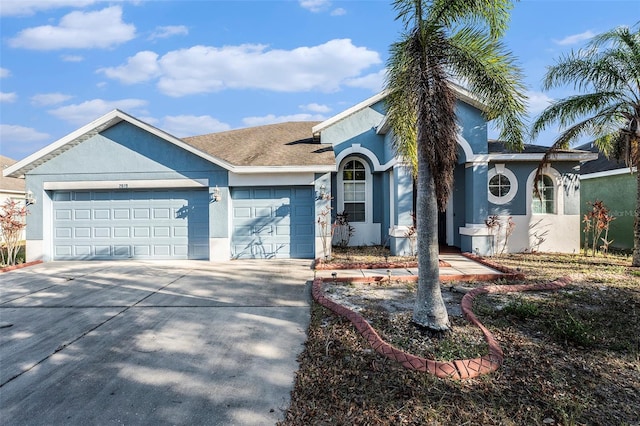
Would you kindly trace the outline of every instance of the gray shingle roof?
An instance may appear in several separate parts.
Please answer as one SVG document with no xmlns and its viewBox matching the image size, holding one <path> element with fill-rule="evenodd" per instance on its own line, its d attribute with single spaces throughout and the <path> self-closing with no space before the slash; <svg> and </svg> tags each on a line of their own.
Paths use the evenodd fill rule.
<svg viewBox="0 0 640 426">
<path fill-rule="evenodd" d="M 318 166 L 335 165 L 335 157 L 332 145 L 319 143 L 313 139 L 312 127 L 319 122 L 287 122 L 208 134 L 182 138 L 184 142 L 204 152 L 237 166 Z"/>
<path fill-rule="evenodd" d="M 589 142 L 576 148 L 578 149 L 598 154 L 598 158 L 594 160 L 585 163 L 581 166 L 580 173 L 584 175 L 592 173 L 628 168 L 624 161 L 619 161 L 615 159 L 609 159 L 597 148 L 593 142 Z"/>
<path fill-rule="evenodd" d="M 25 192 L 25 183 L 24 179 L 19 178 L 5 177 L 2 172 L 5 168 L 12 165 L 16 163 L 16 160 L 0 155 L 0 190 Z"/>
<path fill-rule="evenodd" d="M 505 143 L 501 141 L 489 140 L 488 143 L 488 149 L 489 153 L 494 154 L 509 154 L 513 153 L 532 154 L 542 154 L 546 153 L 549 148 L 548 146 L 535 145 L 529 144 L 525 144 L 523 151 L 516 151 L 507 149 Z M 564 153 L 578 153 L 582 151 L 579 149 L 571 149 L 567 150 L 561 150 L 557 152 Z"/>
</svg>

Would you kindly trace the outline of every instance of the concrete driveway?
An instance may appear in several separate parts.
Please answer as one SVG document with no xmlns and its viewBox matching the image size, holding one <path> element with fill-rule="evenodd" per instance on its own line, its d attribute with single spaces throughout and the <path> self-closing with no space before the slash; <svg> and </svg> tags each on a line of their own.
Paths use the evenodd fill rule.
<svg viewBox="0 0 640 426">
<path fill-rule="evenodd" d="M 52 262 L 0 274 L 0 423 L 9 425 L 103 425 L 107 424 L 242 425 L 274 425 L 288 406 L 299 354 L 303 348 L 310 316 L 310 261 L 296 260 L 238 261 L 219 263 L 192 261 L 151 262 L 137 261 L 89 262 Z"/>
</svg>

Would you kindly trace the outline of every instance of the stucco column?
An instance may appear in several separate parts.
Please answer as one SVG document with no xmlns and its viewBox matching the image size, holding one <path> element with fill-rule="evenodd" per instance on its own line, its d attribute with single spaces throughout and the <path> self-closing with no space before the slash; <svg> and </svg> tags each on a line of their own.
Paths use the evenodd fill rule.
<svg viewBox="0 0 640 426">
<path fill-rule="evenodd" d="M 315 255 L 315 259 L 325 259 L 331 257 L 332 238 L 331 234 L 332 220 L 332 182 L 330 173 L 324 174 L 315 174 L 314 188 L 315 192 L 315 216 L 316 220 Z"/>
<path fill-rule="evenodd" d="M 490 233 L 485 221 L 488 215 L 488 183 L 487 179 L 488 169 L 488 162 L 483 161 L 481 162 L 471 162 L 465 164 L 465 226 L 460 228 L 459 231 L 461 238 L 461 250 L 464 252 L 471 252 L 483 255 L 490 255 Z"/>
<path fill-rule="evenodd" d="M 408 230 L 413 224 L 413 178 L 410 169 L 402 165 L 395 165 L 393 168 L 393 178 L 390 186 L 391 196 L 390 215 L 389 244 L 392 255 L 410 255 L 412 250 L 410 242 L 406 235 Z"/>
<path fill-rule="evenodd" d="M 224 182 L 224 186 L 219 187 L 216 185 L 209 187 L 209 234 L 209 261 L 228 261 L 231 257 L 231 242 L 229 236 L 230 222 L 231 198 L 231 194 L 226 182 Z"/>
</svg>

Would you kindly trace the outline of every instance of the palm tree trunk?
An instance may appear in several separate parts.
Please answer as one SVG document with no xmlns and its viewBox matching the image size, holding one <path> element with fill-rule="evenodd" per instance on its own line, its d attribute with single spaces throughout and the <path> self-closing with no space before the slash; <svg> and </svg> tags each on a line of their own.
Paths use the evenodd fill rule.
<svg viewBox="0 0 640 426">
<path fill-rule="evenodd" d="M 636 207 L 634 221 L 634 245 L 632 263 L 632 267 L 640 267 L 640 168 L 640 164 L 636 164 L 637 193 L 636 196 Z"/>
<path fill-rule="evenodd" d="M 440 331 L 450 330 L 450 325 L 447 310 L 442 297 L 440 286 L 438 257 L 439 253 L 438 240 L 438 214 L 434 180 L 428 162 L 428 151 L 423 144 L 418 144 L 418 166 L 416 216 L 418 255 L 418 286 L 416 300 L 413 315 L 413 321 L 418 324 L 429 329 Z M 418 141 L 420 141 L 421 128 L 418 132 Z"/>
</svg>

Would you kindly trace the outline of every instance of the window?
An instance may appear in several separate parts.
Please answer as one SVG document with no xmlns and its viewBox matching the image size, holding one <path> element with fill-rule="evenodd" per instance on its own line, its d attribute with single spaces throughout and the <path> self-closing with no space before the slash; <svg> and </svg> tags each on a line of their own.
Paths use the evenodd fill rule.
<svg viewBox="0 0 640 426">
<path fill-rule="evenodd" d="M 514 173 L 502 164 L 496 164 L 496 166 L 488 171 L 488 201 L 493 204 L 502 205 L 509 203 L 513 200 L 518 190 L 518 183 L 517 178 Z"/>
<path fill-rule="evenodd" d="M 503 174 L 497 174 L 489 180 L 489 190 L 492 195 L 499 198 L 507 195 L 510 191 L 511 185 L 509 178 Z"/>
<path fill-rule="evenodd" d="M 349 222 L 366 222 L 365 210 L 366 196 L 366 169 L 363 163 L 358 160 L 350 160 L 344 165 L 342 173 L 343 197 L 343 204 L 344 210 L 348 215 Z"/>
<path fill-rule="evenodd" d="M 547 175 L 542 175 L 538 181 L 538 185 L 539 195 L 533 189 L 532 202 L 532 214 L 555 214 L 555 189 L 553 179 Z"/>
</svg>

